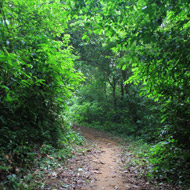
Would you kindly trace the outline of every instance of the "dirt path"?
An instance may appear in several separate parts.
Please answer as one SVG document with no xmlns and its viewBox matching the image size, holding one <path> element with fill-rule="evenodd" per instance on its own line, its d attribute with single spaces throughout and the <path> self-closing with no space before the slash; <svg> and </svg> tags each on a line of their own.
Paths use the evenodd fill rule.
<svg viewBox="0 0 190 190">
<path fill-rule="evenodd" d="M 128 166 L 124 172 L 123 166 L 127 159 L 130 163 L 132 159 L 132 155 L 123 153 L 119 145 L 119 141 L 112 137 L 107 135 L 103 132 L 100 132 L 94 129 L 84 127 L 76 126 L 75 130 L 80 131 L 87 141 L 86 145 L 78 148 L 80 149 L 77 152 L 73 151 L 74 157 L 69 159 L 61 165 L 58 169 L 48 173 L 43 190 L 109 190 L 175 190 L 179 188 L 173 188 L 168 186 L 160 185 L 154 185 L 147 181 L 145 177 L 137 175 L 137 165 Z"/>
<path fill-rule="evenodd" d="M 81 188 L 84 190 L 118 190 L 116 189 L 122 190 L 126 190 L 126 184 L 124 183 L 124 179 L 122 173 L 120 169 L 121 160 L 119 155 L 121 150 L 117 142 L 112 139 L 101 132 L 98 132 L 92 129 L 82 128 L 81 129 L 82 133 L 86 138 L 87 139 L 96 146 L 97 151 L 93 154 L 89 156 L 89 163 L 93 169 L 92 170 L 94 173 L 94 181 L 93 179 L 91 183 Z"/>
</svg>

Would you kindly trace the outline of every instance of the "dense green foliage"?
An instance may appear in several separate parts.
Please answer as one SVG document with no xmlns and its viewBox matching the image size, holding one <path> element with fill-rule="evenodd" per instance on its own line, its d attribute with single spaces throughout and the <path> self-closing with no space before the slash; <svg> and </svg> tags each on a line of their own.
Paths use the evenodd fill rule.
<svg viewBox="0 0 190 190">
<path fill-rule="evenodd" d="M 4 0 L 0 2 L 0 132 L 1 136 L 0 141 L 0 175 L 15 173 L 17 165 L 22 167 L 27 166 L 37 158 L 36 148 L 42 145 L 47 144 L 51 146 L 58 147 L 64 145 L 65 147 L 69 144 L 64 143 L 70 139 L 65 137 L 68 132 L 68 127 L 64 125 L 62 114 L 66 108 L 66 103 L 72 92 L 78 85 L 81 79 L 81 75 L 74 70 L 73 65 L 75 57 L 72 53 L 72 48 L 69 44 L 69 35 L 64 32 L 69 18 L 66 11 L 67 7 L 59 1 L 14 0 Z"/>
<path fill-rule="evenodd" d="M 150 151 L 151 161 L 154 167 L 152 173 L 159 178 L 170 180 L 172 179 L 179 183 L 183 182 L 188 183 L 190 162 L 189 152 L 190 148 L 190 121 L 190 101 L 189 97 L 190 93 L 189 47 L 190 17 L 189 11 L 190 5 L 187 0 L 179 1 L 147 1 L 143 0 L 131 1 L 116 0 L 82 1 L 73 2 L 69 5 L 73 10 L 73 15 L 77 15 L 72 25 L 73 40 L 71 40 L 73 45 L 81 56 L 80 63 L 77 67 L 83 72 L 87 79 L 83 86 L 77 94 L 71 111 L 75 120 L 79 122 L 92 123 L 92 125 L 103 125 L 105 129 L 111 131 L 115 130 L 123 134 L 130 134 L 158 144 L 154 145 Z"/>
<path fill-rule="evenodd" d="M 188 0 L 175 1 L 171 0 L 161 1 L 131 0 L 127 1 L 121 0 L 80 0 L 76 1 L 48 0 L 2 0 L 0 4 L 0 132 L 1 136 L 0 143 L 0 175 L 6 170 L 7 174 L 13 172 L 7 166 L 16 164 L 26 165 L 34 160 L 35 156 L 30 153 L 37 147 L 47 144 L 54 147 L 69 146 L 69 142 L 73 137 L 65 124 L 64 117 L 70 122 L 84 123 L 94 126 L 99 126 L 111 132 L 116 131 L 124 135 L 131 135 L 153 144 L 149 151 L 149 157 L 152 164 L 150 172 L 152 176 L 169 181 L 173 179 L 177 183 L 189 183 L 190 151 L 190 64 L 190 5 Z M 86 80 L 82 81 L 81 72 Z M 15 166 L 10 168 L 15 170 Z"/>
</svg>

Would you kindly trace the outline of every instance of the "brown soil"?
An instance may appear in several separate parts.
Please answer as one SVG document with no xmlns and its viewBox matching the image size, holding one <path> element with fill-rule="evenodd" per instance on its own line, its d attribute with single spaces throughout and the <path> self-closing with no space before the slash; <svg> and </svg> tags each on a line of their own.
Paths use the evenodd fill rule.
<svg viewBox="0 0 190 190">
<path fill-rule="evenodd" d="M 82 188 L 82 190 L 90 190 L 88 189 L 95 190 L 115 190 L 117 189 L 122 190 L 126 190 L 126 185 L 124 182 L 124 178 L 120 169 L 120 161 L 121 163 L 120 154 L 121 150 L 117 142 L 112 139 L 101 132 L 98 132 L 92 129 L 82 128 L 81 129 L 82 133 L 90 143 L 94 143 L 96 146 L 96 150 L 97 148 L 96 154 L 92 154 L 89 158 L 89 162 L 92 168 L 93 168 L 94 176 L 94 180 L 90 183 Z"/>
</svg>

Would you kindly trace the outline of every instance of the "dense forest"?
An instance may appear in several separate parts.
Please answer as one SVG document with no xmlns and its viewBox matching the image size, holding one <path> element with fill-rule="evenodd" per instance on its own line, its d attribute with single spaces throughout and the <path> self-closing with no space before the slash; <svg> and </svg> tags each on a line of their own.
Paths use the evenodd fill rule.
<svg viewBox="0 0 190 190">
<path fill-rule="evenodd" d="M 135 139 L 151 145 L 148 155 L 152 166 L 150 169 L 151 177 L 177 184 L 190 185 L 190 179 L 190 40 L 190 4 L 188 0 L 148 0 L 93 0 L 65 0 L 0 0 L 0 175 L 1 185 L 9 188 L 18 189 L 23 187 L 18 186 L 18 177 L 42 160 L 44 154 L 51 151 L 58 157 L 65 158 L 71 154 L 72 149 L 71 144 L 78 144 L 82 141 L 80 136 L 70 128 L 73 123 L 94 127 L 117 134 L 121 134 L 126 138 L 131 136 Z"/>
</svg>

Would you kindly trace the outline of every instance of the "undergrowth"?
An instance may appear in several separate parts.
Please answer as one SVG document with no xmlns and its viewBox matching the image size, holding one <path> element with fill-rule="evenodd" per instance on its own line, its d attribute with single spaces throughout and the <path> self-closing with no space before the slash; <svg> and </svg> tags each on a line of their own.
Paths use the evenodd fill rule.
<svg viewBox="0 0 190 190">
<path fill-rule="evenodd" d="M 56 168 L 60 167 L 61 163 L 67 160 L 68 158 L 73 157 L 74 153 L 76 150 L 77 145 L 82 145 L 83 141 L 83 137 L 82 137 L 76 132 L 69 129 L 68 130 L 60 140 L 59 147 L 54 147 L 48 144 L 44 144 L 40 147 L 32 147 L 32 145 L 18 147 L 14 150 L 15 151 L 5 155 L 1 152 L 0 163 L 0 180 L 1 178 L 0 186 L 0 190 L 31 190 L 44 189 L 46 185 L 46 181 L 45 174 L 52 174 Z"/>
<path fill-rule="evenodd" d="M 157 144 L 150 144 L 143 141 L 142 139 L 138 140 L 133 137 L 129 137 L 126 139 L 125 137 L 125 143 L 122 145 L 124 161 L 124 169 L 130 168 L 130 171 L 133 171 L 137 176 L 146 178 L 146 180 L 150 182 L 156 186 L 161 185 L 165 185 L 166 189 L 170 188 L 177 189 L 181 190 L 182 189 L 188 190 L 190 186 L 189 187 L 190 182 L 189 179 L 188 165 L 186 165 L 188 162 L 184 160 L 185 156 L 185 152 L 182 152 L 182 150 L 178 149 L 173 145 L 176 149 L 172 149 L 172 145 L 169 146 L 169 143 L 174 143 L 173 141 L 169 142 L 160 142 Z M 184 170 L 181 170 L 180 167 L 184 167 Z"/>
</svg>

